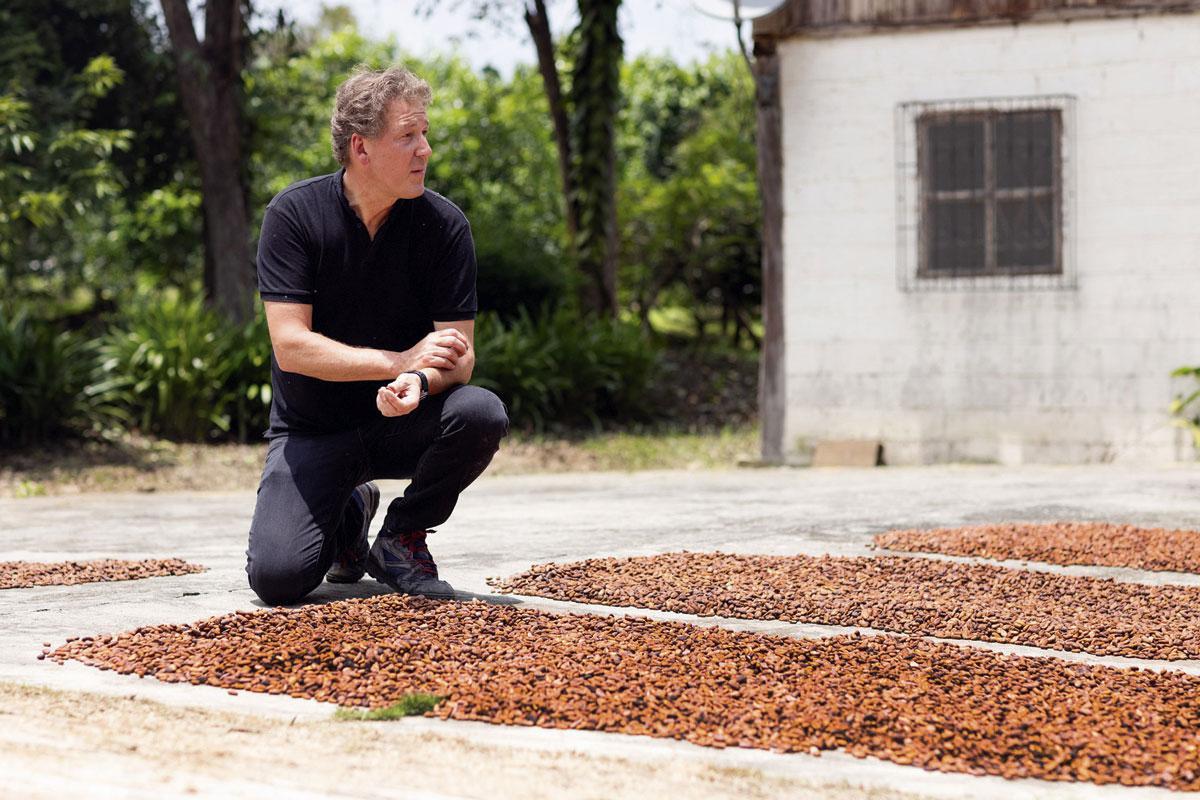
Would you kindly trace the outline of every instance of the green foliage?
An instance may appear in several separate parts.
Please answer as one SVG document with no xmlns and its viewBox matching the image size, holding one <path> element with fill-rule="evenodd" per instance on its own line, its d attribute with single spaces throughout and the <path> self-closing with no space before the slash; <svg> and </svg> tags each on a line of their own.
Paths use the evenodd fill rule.
<svg viewBox="0 0 1200 800">
<path fill-rule="evenodd" d="M 335 719 L 345 721 L 386 721 L 400 719 L 405 717 L 423 715 L 434 709 L 444 698 L 436 695 L 421 693 L 405 694 L 398 702 L 386 707 L 375 709 L 339 708 L 335 713 Z"/>
<path fill-rule="evenodd" d="M 202 266 L 202 198 L 198 187 L 174 182 L 148 192 L 126 204 L 114 214 L 108 235 L 90 249 L 91 258 L 114 268 L 103 273 L 114 276 L 107 282 L 115 288 L 129 289 L 132 278 L 151 279 L 160 284 L 179 287 L 190 285 L 200 273 Z M 119 264 L 123 265 L 125 270 L 114 269 Z"/>
<path fill-rule="evenodd" d="M 607 420 L 631 421 L 650 418 L 655 407 L 649 390 L 659 361 L 659 350 L 639 327 L 611 319 L 591 317 L 582 319 L 566 307 L 534 316 L 524 310 L 508 323 L 491 314 L 480 315 L 476 332 L 477 358 L 473 382 L 496 392 L 506 403 L 515 426 L 538 429 L 589 424 L 598 429 Z"/>
<path fill-rule="evenodd" d="M 724 329 L 732 342 L 754 341 L 761 296 L 760 253 L 760 213 L 756 179 L 756 151 L 753 136 L 754 86 L 741 57 L 730 53 L 689 69 L 660 58 L 641 58 L 628 65 L 625 75 L 629 105 L 621 138 L 624 169 L 621 186 L 622 278 L 625 301 L 648 323 L 651 311 L 665 303 L 690 308 L 696 318 L 692 328 L 701 333 L 712 323 Z"/>
<path fill-rule="evenodd" d="M 82 314 L 94 318 L 133 284 L 144 263 L 157 264 L 159 258 L 130 258 L 129 234 L 152 241 L 158 233 L 143 220 L 131 224 L 144 195 L 166 184 L 185 183 L 195 176 L 186 126 L 174 90 L 173 62 L 149 7 L 155 0 L 9 0 L 0 11 L 0 285 L 9 297 L 20 296 L 57 315 L 59 298 L 84 291 Z M 199 273 L 199 220 L 194 219 L 190 229 L 195 235 L 184 243 L 174 239 L 166 259 Z"/>
<path fill-rule="evenodd" d="M 243 442 L 258 438 L 268 428 L 271 398 L 270 365 L 272 351 L 265 314 L 258 303 L 254 317 L 240 328 L 232 331 L 224 353 L 229 374 L 225 399 L 228 426 L 220 429 Z"/>
<path fill-rule="evenodd" d="M 244 329 L 228 330 L 189 297 L 203 275 L 201 185 L 174 85 L 174 66 L 150 0 L 11 0 L 0 11 L 0 291 L 74 327 L 113 325 L 96 343 L 34 318 L 3 317 L 10 372 L 0 371 L 0 442 L 93 431 L 124 415 L 146 431 L 181 439 L 252 438 L 267 425 L 269 342 L 262 314 Z M 471 222 L 479 259 L 480 333 L 478 376 L 508 399 L 517 423 L 539 428 L 646 419 L 657 351 L 635 325 L 579 319 L 566 309 L 579 281 L 566 240 L 556 150 L 539 72 L 520 66 L 509 78 L 451 57 L 417 61 L 357 30 L 349 13 L 335 8 L 312 27 L 283 23 L 249 37 L 244 83 L 248 193 L 255 223 L 271 196 L 297 180 L 337 169 L 329 147 L 328 121 L 336 87 L 358 65 L 406 64 L 432 84 L 430 187 L 460 205 Z M 623 306 L 649 331 L 651 312 L 667 306 L 694 317 L 687 331 L 723 329 L 732 340 L 753 341 L 758 311 L 759 216 L 755 180 L 753 84 L 736 54 L 685 67 L 657 57 L 622 64 L 612 0 L 586 3 L 581 25 L 561 54 L 572 107 L 582 219 L 579 255 L 596 265 L 601 261 L 614 121 L 610 111 L 626 97 L 616 128 Z M 41 373 L 28 366 L 37 352 Z"/>
<path fill-rule="evenodd" d="M 1186 429 L 1191 433 L 1195 447 L 1200 450 L 1200 388 L 1195 388 L 1187 394 L 1177 396 L 1170 404 L 1169 409 L 1175 425 Z M 1181 378 L 1190 378 L 1200 384 L 1200 366 L 1185 366 L 1172 371 L 1172 377 Z"/>
<path fill-rule="evenodd" d="M 429 113 L 433 151 L 429 185 L 458 204 L 471 222 L 479 266 L 478 290 L 481 307 L 511 318 L 521 308 L 533 310 L 560 302 L 570 291 L 573 277 L 562 249 L 563 223 L 556 156 L 540 76 L 532 69 L 518 69 L 508 82 L 491 70 L 476 74 L 459 60 L 447 60 L 424 65 L 429 79 L 436 91 Z"/>
<path fill-rule="evenodd" d="M 78 120 L 68 120 L 49 130 L 37 128 L 32 104 L 18 87 L 0 95 L 0 144 L 5 158 L 0 159 L 0 285 L 12 290 L 24 287 L 21 279 L 32 276 L 43 279 L 60 277 L 61 265 L 53 258 L 54 246 L 66 221 L 102 207 L 117 197 L 123 183 L 111 160 L 115 151 L 128 149 L 133 134 L 127 130 L 106 130 L 86 128 Z M 84 110 L 121 80 L 122 73 L 109 56 L 96 56 L 74 80 L 70 96 L 77 107 Z M 54 282 L 57 290 L 62 291 L 62 280 Z"/>
<path fill-rule="evenodd" d="M 33 317 L 24 311 L 13 311 L 0 306 L 0 445 L 14 447 L 30 446 L 57 436 L 78 434 L 88 430 L 98 430 L 122 419 L 121 411 L 112 404 L 112 397 L 92 384 L 96 366 L 95 343 L 78 334 L 63 330 L 54 323 Z"/>
<path fill-rule="evenodd" d="M 124 310 L 119 326 L 106 337 L 100 347 L 102 368 L 107 378 L 95 388 L 116 395 L 141 430 L 171 439 L 198 441 L 235 435 L 243 440 L 265 428 L 270 398 L 269 379 L 269 341 L 261 314 L 245 326 L 230 328 L 225 320 L 205 307 L 200 297 L 188 299 L 175 290 L 144 297 L 136 307 Z"/>
</svg>

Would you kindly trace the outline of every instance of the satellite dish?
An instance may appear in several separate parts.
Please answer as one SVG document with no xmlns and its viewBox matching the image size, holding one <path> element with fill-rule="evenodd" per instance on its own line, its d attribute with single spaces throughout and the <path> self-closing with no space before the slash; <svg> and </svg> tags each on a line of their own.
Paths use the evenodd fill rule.
<svg viewBox="0 0 1200 800">
<path fill-rule="evenodd" d="M 725 20 L 733 20 L 737 16 L 744 21 L 749 21 L 766 14 L 783 4 L 782 0 L 739 0 L 736 16 L 734 0 L 692 0 L 692 6 L 698 11 L 708 16 Z"/>
</svg>

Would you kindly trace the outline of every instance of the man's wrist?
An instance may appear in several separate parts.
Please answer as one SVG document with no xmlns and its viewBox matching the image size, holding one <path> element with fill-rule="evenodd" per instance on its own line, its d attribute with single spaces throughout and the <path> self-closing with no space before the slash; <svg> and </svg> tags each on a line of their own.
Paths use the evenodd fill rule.
<svg viewBox="0 0 1200 800">
<path fill-rule="evenodd" d="M 429 395 L 429 382 L 428 378 L 422 370 L 411 370 L 401 373 L 401 374 L 417 375 L 420 385 L 420 392 L 419 399 L 422 400 L 426 399 Z"/>
<path fill-rule="evenodd" d="M 391 368 L 390 372 L 393 377 L 415 369 L 416 358 L 412 356 L 410 351 L 404 351 L 400 352 L 391 352 Z"/>
</svg>

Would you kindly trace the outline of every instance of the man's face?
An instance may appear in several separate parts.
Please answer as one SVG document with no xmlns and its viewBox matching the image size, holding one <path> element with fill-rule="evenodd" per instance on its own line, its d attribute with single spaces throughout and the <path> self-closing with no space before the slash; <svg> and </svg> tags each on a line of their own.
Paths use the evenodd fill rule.
<svg viewBox="0 0 1200 800">
<path fill-rule="evenodd" d="M 432 151 L 427 139 L 428 123 L 424 107 L 397 100 L 389 104 L 386 127 L 378 137 L 362 140 L 368 156 L 367 171 L 379 189 L 396 198 L 413 199 L 423 195 L 426 166 Z"/>
</svg>

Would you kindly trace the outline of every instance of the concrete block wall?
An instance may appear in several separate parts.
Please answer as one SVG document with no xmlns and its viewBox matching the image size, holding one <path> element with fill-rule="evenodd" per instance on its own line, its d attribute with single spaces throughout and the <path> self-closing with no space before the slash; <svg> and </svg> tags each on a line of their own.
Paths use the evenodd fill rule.
<svg viewBox="0 0 1200 800">
<path fill-rule="evenodd" d="M 793 38 L 780 44 L 783 115 L 787 447 L 793 454 L 821 438 L 880 438 L 890 464 L 971 461 L 1068 463 L 1098 461 L 1164 462 L 1194 459 L 1188 436 L 1170 425 L 1166 406 L 1183 384 L 1168 377 L 1172 368 L 1200 360 L 1200 14 L 892 33 L 825 39 Z M 1070 237 L 1077 279 L 1072 289 L 902 291 L 898 284 L 896 108 L 902 102 L 1015 97 L 1073 95 L 1075 129 L 1068 134 L 1075 181 Z"/>
</svg>

